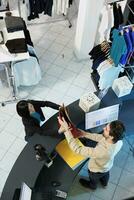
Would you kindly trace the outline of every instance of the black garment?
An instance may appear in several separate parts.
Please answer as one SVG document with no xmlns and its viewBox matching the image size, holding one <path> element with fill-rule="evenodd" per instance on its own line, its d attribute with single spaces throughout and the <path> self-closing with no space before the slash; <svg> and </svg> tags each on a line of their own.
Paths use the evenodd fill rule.
<svg viewBox="0 0 134 200">
<path fill-rule="evenodd" d="M 74 0 L 69 0 L 69 6 L 72 5 L 73 1 Z"/>
<path fill-rule="evenodd" d="M 39 18 L 39 14 L 43 12 L 45 13 L 43 14 L 46 14 L 50 16 L 52 15 L 52 12 L 53 0 L 29 0 L 30 8 L 30 15 L 28 16 L 28 20 L 35 19 L 35 18 Z"/>
<path fill-rule="evenodd" d="M 5 20 L 7 31 L 9 32 L 13 32 L 17 31 L 24 30 L 24 20 L 20 17 L 11 16 L 7 16 L 6 18 L 5 16 Z"/>
<path fill-rule="evenodd" d="M 24 32 L 26 43 L 27 44 L 31 46 L 34 46 L 32 41 L 31 38 L 29 31 L 27 28 L 25 21 L 23 19 L 24 25 L 24 31 L 23 29 Z"/>
<path fill-rule="evenodd" d="M 113 9 L 114 23 L 114 27 L 118 29 L 118 28 L 120 24 L 119 14 L 117 6 L 117 4 L 115 1 L 113 4 Z"/>
<path fill-rule="evenodd" d="M 106 55 L 101 57 L 93 61 L 92 69 L 94 70 L 97 69 L 100 64 L 101 63 L 107 59 L 109 55 L 109 54 Z"/>
<path fill-rule="evenodd" d="M 25 131 L 26 135 L 25 139 L 28 140 L 28 138 L 32 136 L 34 133 L 43 134 L 43 127 L 44 126 L 40 127 L 39 121 L 36 119 L 30 116 L 27 118 L 22 117 L 22 121 L 25 128 Z M 28 100 L 28 103 L 31 103 L 34 107 L 35 111 L 40 114 L 40 117 L 43 122 L 45 119 L 45 117 L 41 109 L 41 107 L 49 107 L 54 109 L 59 110 L 59 107 L 60 105 L 53 103 L 49 101 L 40 101 Z M 52 132 L 52 128 L 50 131 L 49 129 L 47 134 L 48 136 L 50 132 Z"/>
<path fill-rule="evenodd" d="M 134 13 L 133 15 L 134 11 L 134 1 L 131 1 L 129 4 L 130 7 L 133 12 L 133 13 L 129 10 L 128 20 L 128 24 L 134 24 Z"/>
<path fill-rule="evenodd" d="M 124 19 L 121 7 L 119 4 L 117 8 L 117 4 L 115 1 L 113 4 L 113 10 L 114 22 L 114 26 L 111 28 L 110 33 L 110 41 L 113 41 L 112 36 L 112 32 L 115 27 L 117 30 L 122 23 L 123 25 Z"/>
<path fill-rule="evenodd" d="M 107 172 L 102 173 L 98 172 L 96 172 L 98 173 L 92 172 L 88 170 L 89 175 L 90 187 L 90 188 L 95 189 L 97 188 L 97 185 L 99 181 L 100 181 L 103 186 L 107 186 L 108 184 L 109 178 L 110 174 L 109 176 L 109 171 Z"/>
<path fill-rule="evenodd" d="M 35 18 L 39 18 L 38 11 L 39 10 L 38 5 L 39 7 L 38 2 L 40 1 L 36 0 L 29 0 L 30 10 L 30 15 L 28 16 L 28 20 L 34 19 Z"/>
<path fill-rule="evenodd" d="M 6 46 L 8 49 L 10 53 L 22 53 L 27 52 L 27 46 L 25 38 L 18 38 L 16 39 L 8 40 L 5 45 L 6 45 Z"/>
<path fill-rule="evenodd" d="M 46 14 L 50 16 L 52 16 L 52 12 L 53 0 L 44 0 L 45 2 L 44 14 Z"/>
</svg>

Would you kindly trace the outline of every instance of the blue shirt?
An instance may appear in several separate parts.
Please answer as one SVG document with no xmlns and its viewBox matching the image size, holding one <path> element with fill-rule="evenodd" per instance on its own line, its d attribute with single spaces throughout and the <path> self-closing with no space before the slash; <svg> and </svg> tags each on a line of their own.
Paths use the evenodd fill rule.
<svg viewBox="0 0 134 200">
<path fill-rule="evenodd" d="M 130 36 L 130 30 L 129 32 L 125 31 L 124 32 L 124 37 L 127 47 L 127 52 L 121 56 L 120 63 L 123 65 L 125 65 L 127 62 L 129 56 L 132 51 L 133 47 L 132 46 L 132 42 Z"/>
<path fill-rule="evenodd" d="M 37 112 L 33 112 L 29 114 L 31 115 L 30 116 L 36 119 L 36 121 L 37 119 L 40 124 L 41 121 L 40 117 L 41 117 L 39 113 Z"/>
<path fill-rule="evenodd" d="M 110 52 L 110 55 L 113 60 L 116 67 L 118 66 L 121 56 L 127 52 L 127 48 L 126 43 L 124 37 L 125 36 L 119 35 L 119 30 L 115 29 L 112 31 L 112 36 L 113 40 L 112 45 Z"/>
</svg>

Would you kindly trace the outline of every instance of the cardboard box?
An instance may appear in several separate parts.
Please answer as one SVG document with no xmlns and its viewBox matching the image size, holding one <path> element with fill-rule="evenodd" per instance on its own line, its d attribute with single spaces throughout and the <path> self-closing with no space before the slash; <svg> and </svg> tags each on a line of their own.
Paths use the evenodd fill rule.
<svg viewBox="0 0 134 200">
<path fill-rule="evenodd" d="M 133 85 L 130 81 L 127 76 L 122 76 L 124 77 L 121 77 L 117 79 L 114 80 L 112 87 L 113 90 L 118 97 L 120 97 L 130 94 L 133 87 Z"/>
</svg>

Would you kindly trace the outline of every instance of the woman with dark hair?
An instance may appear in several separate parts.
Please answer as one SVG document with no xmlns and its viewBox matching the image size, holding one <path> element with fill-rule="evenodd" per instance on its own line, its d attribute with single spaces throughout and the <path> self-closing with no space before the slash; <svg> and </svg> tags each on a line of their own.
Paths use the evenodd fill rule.
<svg viewBox="0 0 134 200">
<path fill-rule="evenodd" d="M 29 137 L 31 137 L 34 133 L 43 134 L 45 135 L 45 131 L 43 130 L 44 126 L 44 125 L 42 126 L 45 120 L 45 117 L 42 111 L 41 107 L 49 107 L 54 109 L 59 110 L 60 105 L 54 103 L 49 101 L 44 101 L 26 100 L 22 100 L 17 103 L 16 108 L 18 115 L 22 117 L 22 121 L 25 128 L 25 134 L 26 132 L 25 140 L 27 141 Z M 48 134 L 47 132 L 46 134 Z"/>
</svg>

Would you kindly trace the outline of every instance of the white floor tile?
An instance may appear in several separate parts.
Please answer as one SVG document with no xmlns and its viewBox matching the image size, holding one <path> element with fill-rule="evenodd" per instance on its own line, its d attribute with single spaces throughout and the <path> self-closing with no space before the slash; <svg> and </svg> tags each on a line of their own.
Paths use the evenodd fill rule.
<svg viewBox="0 0 134 200">
<path fill-rule="evenodd" d="M 60 66 L 59 66 L 52 64 L 49 68 L 46 73 L 50 75 L 55 76 L 59 78 L 64 69 L 65 68 L 63 68 Z"/>
<path fill-rule="evenodd" d="M 4 130 L 0 133 L 0 139 L 1 137 L 0 142 L 0 148 L 5 149 L 3 150 L 7 150 L 10 148 L 8 147 L 12 147 L 11 146 L 15 140 L 16 138 L 17 137 Z"/>
<path fill-rule="evenodd" d="M 41 100 L 45 99 L 45 98 L 50 91 L 50 88 L 46 87 L 43 85 L 38 85 L 40 86 L 36 86 L 32 91 L 30 95 L 31 96 L 35 96 L 35 98 L 33 99 L 37 100 Z"/>
<path fill-rule="evenodd" d="M 65 68 L 67 67 L 68 63 L 70 60 L 70 58 L 64 56 L 64 54 L 62 54 L 58 56 L 54 62 L 54 64 L 62 67 Z"/>
<path fill-rule="evenodd" d="M 58 80 L 55 84 L 52 89 L 56 90 L 58 92 L 56 93 L 61 93 L 65 95 L 66 91 L 68 90 L 71 85 L 72 84 L 68 83 L 65 81 L 61 79 L 60 80 L 61 76 L 60 76 Z"/>
<path fill-rule="evenodd" d="M 53 41 L 49 39 L 45 39 L 44 37 L 44 39 L 39 41 L 37 44 L 37 46 L 41 48 L 42 50 L 43 51 L 49 48 L 50 48 L 51 44 L 52 46 Z"/>
<path fill-rule="evenodd" d="M 46 51 L 44 52 L 46 53 L 42 54 L 44 58 L 45 61 L 53 63 L 51 62 L 55 62 L 54 61 L 58 55 L 58 54 L 55 53 L 50 51 Z"/>
<path fill-rule="evenodd" d="M 2 169 L 0 167 L 0 197 L 2 192 L 2 191 L 8 176 L 8 173 Z"/>
<path fill-rule="evenodd" d="M 74 72 L 79 73 L 81 72 L 79 71 L 83 68 L 83 64 L 82 63 L 78 63 L 72 61 L 68 62 L 67 67 L 67 69 L 68 69 Z"/>
<path fill-rule="evenodd" d="M 76 78 L 77 74 L 78 73 L 74 73 L 73 71 L 66 69 L 65 68 L 61 75 L 61 79 L 65 81 L 70 83 L 71 82 Z"/>
<path fill-rule="evenodd" d="M 116 185 L 109 182 L 107 189 L 106 187 L 105 189 L 100 186 L 100 188 L 99 186 L 95 192 L 94 191 L 95 196 L 104 200 L 112 200 L 113 193 L 115 192 L 116 186 Z"/>
<path fill-rule="evenodd" d="M 2 106 L 0 109 L 1 109 L 0 116 L 0 132 L 2 130 L 9 121 L 11 119 L 11 115 L 7 115 L 6 113 L 2 112 Z"/>
<path fill-rule="evenodd" d="M 82 78 L 81 74 L 79 74 L 73 82 L 73 84 L 82 88 L 89 88 L 90 83 L 89 78 L 83 76 Z"/>
<path fill-rule="evenodd" d="M 13 142 L 13 143 L 10 149 L 9 148 L 9 152 L 15 154 L 15 155 L 19 155 L 27 143 L 23 140 L 18 138 Z"/>
<path fill-rule="evenodd" d="M 66 96 L 76 97 L 78 100 L 84 92 L 84 89 L 81 88 L 77 86 L 73 85 L 68 89 L 68 90 L 66 94 L 68 95 Z"/>
<path fill-rule="evenodd" d="M 118 185 L 131 192 L 134 193 L 134 173 L 131 173 L 126 170 L 124 170 L 121 177 L 119 181 L 119 184 Z"/>
<path fill-rule="evenodd" d="M 53 25 L 50 29 L 50 31 L 55 32 L 61 34 L 65 28 L 64 26 L 60 25 Z"/>
<path fill-rule="evenodd" d="M 48 39 L 53 41 L 60 35 L 57 33 L 53 32 L 49 30 L 45 35 L 44 33 L 43 39 Z"/>
<path fill-rule="evenodd" d="M 1 148 L 0 149 L 0 160 L 2 160 L 6 152 L 6 150 Z"/>
<path fill-rule="evenodd" d="M 116 189 L 113 199 L 114 200 L 120 200 L 129 198 L 134 196 L 134 193 L 129 192 L 128 190 L 122 187 L 118 186 Z"/>
<path fill-rule="evenodd" d="M 60 44 L 55 42 L 55 43 L 52 44 L 48 49 L 48 50 L 57 54 L 58 54 L 63 50 L 64 46 L 65 45 Z"/>
<path fill-rule="evenodd" d="M 9 152 L 7 152 L 4 157 L 0 162 L 0 165 L 1 169 L 2 169 L 7 172 L 9 173 L 11 171 L 12 167 L 14 164 L 18 156 L 18 154 L 16 157 L 16 155 Z"/>
<path fill-rule="evenodd" d="M 68 42 L 70 45 L 69 41 L 71 40 L 68 38 L 63 37 L 65 36 L 59 35 L 58 36 L 55 41 L 56 42 L 63 45 L 68 45 Z"/>
<path fill-rule="evenodd" d="M 18 131 L 22 128 L 22 124 L 20 116 L 18 119 L 14 116 L 9 122 L 4 129 L 4 131 L 6 131 L 13 134 L 14 135 L 16 135 Z"/>
<path fill-rule="evenodd" d="M 46 75 L 45 73 L 40 82 L 40 85 L 50 88 L 52 88 L 55 84 L 58 79 L 57 77 L 50 75 L 46 73 Z"/>
</svg>

